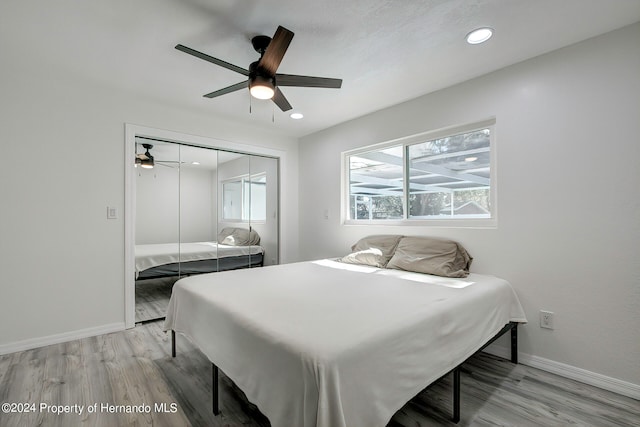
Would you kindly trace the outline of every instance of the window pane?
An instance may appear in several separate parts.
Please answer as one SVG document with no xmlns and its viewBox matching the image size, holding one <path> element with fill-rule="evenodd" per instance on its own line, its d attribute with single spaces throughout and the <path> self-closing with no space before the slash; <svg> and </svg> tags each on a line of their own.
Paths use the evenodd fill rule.
<svg viewBox="0 0 640 427">
<path fill-rule="evenodd" d="M 258 175 L 253 177 L 252 176 L 250 195 L 250 215 L 249 219 L 252 221 L 266 221 L 266 175 Z"/>
<path fill-rule="evenodd" d="M 403 219 L 403 146 L 396 146 L 388 148 L 349 156 L 349 181 L 350 219 L 362 220 Z"/>
<path fill-rule="evenodd" d="M 243 177 L 237 180 L 230 181 L 223 183 L 223 219 L 239 221 L 266 221 L 266 174 L 259 174 L 251 177 Z"/>
<path fill-rule="evenodd" d="M 418 219 L 449 218 L 490 218 L 490 129 L 482 129 L 466 133 L 446 137 L 408 146 L 409 170 L 409 218 Z"/>
<path fill-rule="evenodd" d="M 241 181 L 231 181 L 223 183 L 223 219 L 241 220 L 242 194 Z"/>
</svg>

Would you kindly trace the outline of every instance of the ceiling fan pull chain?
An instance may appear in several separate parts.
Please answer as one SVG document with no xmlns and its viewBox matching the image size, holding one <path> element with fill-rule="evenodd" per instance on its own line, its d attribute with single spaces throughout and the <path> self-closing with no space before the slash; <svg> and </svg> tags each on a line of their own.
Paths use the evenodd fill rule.
<svg viewBox="0 0 640 427">
<path fill-rule="evenodd" d="M 249 112 L 251 115 L 252 111 L 252 97 L 250 93 L 249 94 Z"/>
<path fill-rule="evenodd" d="M 272 123 L 275 123 L 275 110 L 273 106 L 273 103 L 272 105 Z"/>
</svg>

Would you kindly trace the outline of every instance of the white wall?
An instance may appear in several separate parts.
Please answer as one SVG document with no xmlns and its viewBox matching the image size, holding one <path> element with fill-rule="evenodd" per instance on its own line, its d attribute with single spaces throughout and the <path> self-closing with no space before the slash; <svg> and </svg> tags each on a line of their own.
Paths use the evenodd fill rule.
<svg viewBox="0 0 640 427">
<path fill-rule="evenodd" d="M 146 100 L 42 64 L 27 54 L 3 57 L 0 84 L 0 156 L 2 163 L 0 174 L 0 353 L 82 335 L 89 335 L 123 327 L 125 316 L 124 255 L 124 196 L 125 122 L 279 150 L 288 154 L 282 170 L 283 176 L 281 251 L 283 263 L 297 258 L 297 141 L 266 128 L 260 129 L 251 126 L 249 116 L 246 123 L 237 123 L 160 104 L 154 100 Z M 107 220 L 106 206 L 118 207 L 119 219 Z"/>
<path fill-rule="evenodd" d="M 216 228 L 216 212 L 214 208 L 217 204 L 216 172 L 209 170 L 204 170 L 189 166 L 180 168 L 180 242 L 189 242 L 215 241 L 217 237 Z"/>
<path fill-rule="evenodd" d="M 187 166 L 172 168 L 158 165 L 152 169 L 136 168 L 136 217 L 135 236 L 136 244 L 148 244 L 178 242 L 195 242 L 215 240 L 216 209 L 216 198 L 215 172 Z"/>
<path fill-rule="evenodd" d="M 135 228 L 135 244 L 150 244 L 174 242 L 179 241 L 180 211 L 179 203 L 180 181 L 179 169 L 160 168 L 156 167 L 152 169 L 137 168 L 135 180 L 136 191 Z"/>
<path fill-rule="evenodd" d="M 471 271 L 501 276 L 512 283 L 520 297 L 530 323 L 521 328 L 521 351 L 531 356 L 557 362 L 640 386 L 640 68 L 640 23 L 625 28 L 507 68 L 492 74 L 398 105 L 303 138 L 300 147 L 300 250 L 304 259 L 343 255 L 359 237 L 375 233 L 446 236 L 461 241 L 475 257 Z M 478 121 L 496 117 L 498 224 L 496 229 L 479 229 L 388 226 L 345 226 L 340 223 L 340 160 L 342 151 L 435 129 Z M 538 327 L 538 313 L 541 308 L 555 312 L 555 330 L 544 330 Z M 325 208 L 330 219 L 324 219 Z"/>
</svg>

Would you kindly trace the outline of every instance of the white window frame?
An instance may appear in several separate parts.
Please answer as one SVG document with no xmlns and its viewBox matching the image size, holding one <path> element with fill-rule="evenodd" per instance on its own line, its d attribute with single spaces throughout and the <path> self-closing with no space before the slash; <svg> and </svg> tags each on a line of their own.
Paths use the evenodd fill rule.
<svg viewBox="0 0 640 427">
<path fill-rule="evenodd" d="M 266 172 L 260 172 L 256 174 L 246 174 L 224 180 L 221 185 L 223 196 L 222 221 L 229 222 L 251 223 L 258 224 L 266 222 L 266 204 L 265 207 L 265 219 L 251 219 L 251 209 L 246 205 L 247 201 L 251 199 L 251 187 L 254 183 L 254 182 L 263 177 L 266 178 Z M 224 210 L 226 203 L 225 199 L 226 195 L 224 190 L 225 184 L 238 183 L 240 184 L 240 197 L 239 197 L 241 205 L 239 209 L 240 214 L 240 218 L 232 217 L 227 217 Z M 247 183 L 249 188 L 248 192 L 246 191 Z"/>
<path fill-rule="evenodd" d="M 350 226 L 374 225 L 395 226 L 423 226 L 457 228 L 497 228 L 497 214 L 498 210 L 497 189 L 497 153 L 496 122 L 495 118 L 485 120 L 464 125 L 449 127 L 417 134 L 347 151 L 341 153 L 341 220 L 343 225 Z M 408 190 L 407 179 L 408 171 L 407 167 L 408 161 L 406 155 L 408 146 L 432 140 L 486 128 L 490 129 L 490 187 L 489 191 L 490 203 L 490 218 L 466 218 L 414 219 L 408 218 Z M 350 172 L 349 157 L 358 154 L 393 147 L 399 145 L 403 146 L 403 195 L 404 205 L 403 214 L 404 218 L 399 220 L 350 219 Z"/>
</svg>

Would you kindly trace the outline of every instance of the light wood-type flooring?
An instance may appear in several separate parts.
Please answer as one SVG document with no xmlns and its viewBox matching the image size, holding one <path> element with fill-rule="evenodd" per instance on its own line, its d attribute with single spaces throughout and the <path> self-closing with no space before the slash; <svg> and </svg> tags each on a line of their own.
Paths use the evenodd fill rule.
<svg viewBox="0 0 640 427">
<path fill-rule="evenodd" d="M 154 319 L 163 318 L 165 315 L 171 295 L 173 285 L 180 277 L 169 277 L 167 278 L 149 279 L 136 281 L 135 286 L 135 319 L 136 323 L 149 321 Z"/>
<path fill-rule="evenodd" d="M 0 401 L 3 405 L 0 420 L 1 427 L 58 426 L 249 426 L 268 426 L 268 420 L 243 400 L 240 392 L 225 376 L 221 375 L 220 396 L 221 415 L 214 417 L 211 410 L 211 365 L 204 355 L 179 334 L 177 338 L 177 358 L 170 357 L 170 335 L 162 332 L 162 322 L 152 322 L 124 331 L 0 356 Z M 640 402 L 522 365 L 514 365 L 507 361 L 481 352 L 462 365 L 461 426 L 640 426 Z M 398 411 L 389 423 L 391 427 L 444 426 L 454 425 L 449 421 L 451 409 L 451 378 L 445 378 L 429 387 Z M 63 410 L 53 405 L 69 405 L 70 413 L 55 413 Z M 138 410 L 134 414 L 110 412 L 123 409 Z M 7 403 L 14 405 L 4 414 Z"/>
</svg>

